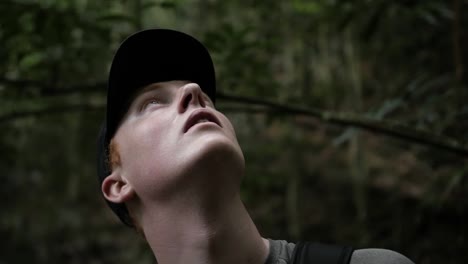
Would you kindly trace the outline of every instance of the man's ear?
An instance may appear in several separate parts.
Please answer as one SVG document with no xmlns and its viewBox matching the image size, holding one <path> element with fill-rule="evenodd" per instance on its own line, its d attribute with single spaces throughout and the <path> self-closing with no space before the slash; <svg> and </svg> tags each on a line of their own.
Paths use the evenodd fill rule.
<svg viewBox="0 0 468 264">
<path fill-rule="evenodd" d="M 125 178 L 121 177 L 120 173 L 116 170 L 110 175 L 105 178 L 102 183 L 101 188 L 103 194 L 106 199 L 111 202 L 116 203 L 124 203 L 132 199 L 135 195 L 135 191 L 129 182 Z"/>
</svg>

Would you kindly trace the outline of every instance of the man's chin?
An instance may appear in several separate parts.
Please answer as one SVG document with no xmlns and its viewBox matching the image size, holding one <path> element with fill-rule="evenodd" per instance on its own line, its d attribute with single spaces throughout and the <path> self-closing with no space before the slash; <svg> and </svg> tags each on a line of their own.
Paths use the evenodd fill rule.
<svg viewBox="0 0 468 264">
<path fill-rule="evenodd" d="M 243 154 L 237 140 L 233 139 L 222 133 L 215 131 L 208 131 L 204 133 L 190 139 L 187 148 L 189 153 L 192 155 L 203 154 L 207 154 L 209 155 L 213 153 L 217 155 L 226 155 L 230 156 L 234 154 L 242 156 L 243 160 Z"/>
<path fill-rule="evenodd" d="M 223 199 L 238 194 L 245 166 L 244 158 L 241 150 L 239 146 L 225 139 L 217 138 L 211 138 L 203 141 L 193 142 L 182 155 L 173 157 L 172 163 L 174 169 L 170 171 L 171 176 L 166 178 L 166 184 L 163 186 L 157 186 L 159 193 L 152 198 L 162 201 L 177 199 L 191 195 L 203 197 L 208 196 L 214 199 Z"/>
<path fill-rule="evenodd" d="M 187 149 L 185 161 L 189 161 L 192 167 L 202 170 L 214 172 L 218 173 L 227 170 L 237 171 L 239 170 L 243 171 L 245 164 L 243 153 L 238 143 L 223 135 L 205 135 L 207 136 L 202 136 L 193 141 Z"/>
</svg>

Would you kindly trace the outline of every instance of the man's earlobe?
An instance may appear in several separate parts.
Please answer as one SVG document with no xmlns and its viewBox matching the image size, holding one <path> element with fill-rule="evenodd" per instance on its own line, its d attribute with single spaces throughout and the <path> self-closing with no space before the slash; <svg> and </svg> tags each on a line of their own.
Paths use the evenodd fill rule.
<svg viewBox="0 0 468 264">
<path fill-rule="evenodd" d="M 120 176 L 115 170 L 111 175 L 107 176 L 103 181 L 101 186 L 101 190 L 105 198 L 109 201 L 115 203 L 124 203 L 130 200 L 134 197 L 135 193 L 134 189 L 128 181 Z"/>
</svg>

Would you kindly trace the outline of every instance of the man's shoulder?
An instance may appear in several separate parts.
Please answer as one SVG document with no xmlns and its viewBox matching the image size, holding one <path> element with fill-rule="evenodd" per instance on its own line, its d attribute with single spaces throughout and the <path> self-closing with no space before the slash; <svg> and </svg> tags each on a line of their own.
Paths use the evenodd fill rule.
<svg viewBox="0 0 468 264">
<path fill-rule="evenodd" d="M 358 249 L 354 250 L 352 254 L 350 259 L 349 264 L 414 264 L 414 262 L 409 259 L 405 256 L 395 251 L 390 250 L 386 249 L 374 248 L 366 248 L 362 249 Z M 281 264 L 290 263 L 294 257 L 294 252 L 296 244 L 288 242 L 284 240 L 273 240 L 269 239 L 270 245 L 270 252 L 267 260 L 264 264 Z"/>
<path fill-rule="evenodd" d="M 365 249 L 356 249 L 353 253 L 349 264 L 369 264 L 373 263 L 386 264 L 415 264 L 405 256 L 395 251 L 390 250 L 386 249 L 372 248 L 367 248 Z"/>
</svg>

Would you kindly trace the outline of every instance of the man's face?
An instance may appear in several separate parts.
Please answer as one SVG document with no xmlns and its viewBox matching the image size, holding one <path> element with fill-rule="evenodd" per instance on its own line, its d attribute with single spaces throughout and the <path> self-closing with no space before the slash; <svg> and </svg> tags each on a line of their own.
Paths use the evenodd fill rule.
<svg viewBox="0 0 468 264">
<path fill-rule="evenodd" d="M 119 168 L 121 175 L 129 181 L 136 192 L 143 199 L 157 199 L 164 198 L 187 185 L 205 181 L 209 183 L 215 181 L 233 182 L 238 185 L 244 166 L 244 159 L 231 123 L 221 112 L 217 111 L 208 96 L 204 94 L 197 84 L 184 81 L 171 81 L 152 84 L 142 89 L 134 99 L 113 140 L 116 144 L 120 159 Z M 226 174 L 221 170 L 230 170 L 239 174 L 237 179 L 216 179 L 215 176 Z"/>
</svg>

